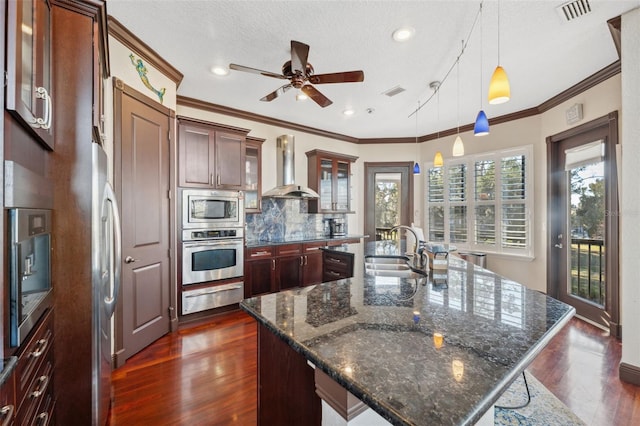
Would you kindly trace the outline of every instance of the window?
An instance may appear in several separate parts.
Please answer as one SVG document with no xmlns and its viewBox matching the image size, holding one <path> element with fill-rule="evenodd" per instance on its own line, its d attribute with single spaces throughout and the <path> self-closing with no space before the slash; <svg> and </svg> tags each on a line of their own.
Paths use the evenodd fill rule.
<svg viewBox="0 0 640 426">
<path fill-rule="evenodd" d="M 466 156 L 462 159 L 447 160 L 443 167 L 430 167 L 425 175 L 427 180 L 426 209 L 428 236 L 429 240 L 447 242 L 455 245 L 460 249 L 519 255 L 529 257 L 533 256 L 533 244 L 531 230 L 533 203 L 533 194 L 531 189 L 533 180 L 532 153 L 532 146 L 470 156 Z"/>
</svg>

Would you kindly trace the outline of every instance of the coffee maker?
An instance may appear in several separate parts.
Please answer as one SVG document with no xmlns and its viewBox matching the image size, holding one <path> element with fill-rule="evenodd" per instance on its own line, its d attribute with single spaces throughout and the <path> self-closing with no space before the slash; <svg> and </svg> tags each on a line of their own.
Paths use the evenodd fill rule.
<svg viewBox="0 0 640 426">
<path fill-rule="evenodd" d="M 324 219 L 325 225 L 325 234 L 332 238 L 346 235 L 346 227 L 345 222 L 343 218 L 328 218 Z"/>
</svg>

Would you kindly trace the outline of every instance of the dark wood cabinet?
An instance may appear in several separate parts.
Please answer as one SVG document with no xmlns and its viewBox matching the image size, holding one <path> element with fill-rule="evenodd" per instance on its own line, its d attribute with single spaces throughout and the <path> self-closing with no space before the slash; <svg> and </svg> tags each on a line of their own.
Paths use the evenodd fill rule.
<svg viewBox="0 0 640 426">
<path fill-rule="evenodd" d="M 323 274 L 323 255 L 320 249 L 327 244 L 323 242 L 300 243 L 255 247 L 246 249 L 245 254 L 244 278 L 245 294 L 246 298 L 258 295 L 297 287 L 317 284 L 322 282 Z"/>
<path fill-rule="evenodd" d="M 13 425 L 15 421 L 16 415 L 15 386 L 15 372 L 12 371 L 0 388 L 0 425 Z M 7 368 L 6 363 L 4 368 Z"/>
<path fill-rule="evenodd" d="M 244 189 L 245 175 L 246 136 L 249 130 L 215 124 L 183 117 L 178 117 L 179 126 L 178 135 L 179 186 L 186 187 L 208 188 L 238 190 Z"/>
<path fill-rule="evenodd" d="M 275 269 L 276 270 L 275 250 L 273 246 L 265 246 L 267 247 L 247 248 L 245 254 L 244 277 L 244 286 L 245 298 L 276 291 Z"/>
<path fill-rule="evenodd" d="M 7 40 L 6 108 L 48 149 L 54 149 L 53 125 L 54 120 L 54 107 L 52 90 L 51 53 L 51 3 L 47 0 L 12 0 L 7 3 Z"/>
<path fill-rule="evenodd" d="M 261 178 L 262 146 L 264 139 L 247 136 L 246 140 L 245 163 L 246 163 L 245 188 L 245 213 L 257 213 L 261 212 L 261 193 L 262 195 Z"/>
<path fill-rule="evenodd" d="M 276 246 L 276 270 L 277 290 L 283 290 L 301 286 L 302 268 L 304 260 L 302 256 L 302 248 L 301 244 L 289 244 Z"/>
<path fill-rule="evenodd" d="M 305 357 L 294 350 L 286 343 L 263 325 L 258 324 L 258 385 L 257 424 L 261 426 L 282 425 L 298 425 L 313 426 L 322 424 L 322 402 L 315 390 L 315 381 L 314 370 L 308 363 Z"/>
<path fill-rule="evenodd" d="M 94 64 L 93 103 L 93 130 L 94 141 L 98 143 L 104 143 L 105 135 L 105 80 L 109 78 L 110 72 L 107 39 L 107 27 L 106 16 L 99 16 L 93 23 Z"/>
<path fill-rule="evenodd" d="M 321 197 L 317 200 L 309 200 L 309 213 L 353 213 L 350 203 L 351 197 L 351 163 L 355 162 L 358 157 L 318 150 L 307 151 L 308 163 L 308 183 L 309 187 L 317 192 Z"/>
<path fill-rule="evenodd" d="M 48 310 L 40 321 L 40 324 L 32 335 L 23 345 L 19 353 L 15 373 L 17 410 L 16 423 L 20 425 L 27 424 L 48 424 L 48 421 L 42 421 L 53 417 L 54 397 L 53 389 L 54 385 L 53 374 L 54 365 L 53 350 L 54 339 L 53 310 Z"/>
<path fill-rule="evenodd" d="M 302 286 L 312 285 L 321 283 L 323 280 L 323 254 L 321 248 L 325 246 L 326 242 L 317 242 L 313 243 L 303 243 L 303 250 L 302 275 Z"/>
<path fill-rule="evenodd" d="M 330 250 L 323 251 L 323 282 L 324 282 L 353 277 L 354 263 L 354 255 L 353 253 Z"/>
</svg>

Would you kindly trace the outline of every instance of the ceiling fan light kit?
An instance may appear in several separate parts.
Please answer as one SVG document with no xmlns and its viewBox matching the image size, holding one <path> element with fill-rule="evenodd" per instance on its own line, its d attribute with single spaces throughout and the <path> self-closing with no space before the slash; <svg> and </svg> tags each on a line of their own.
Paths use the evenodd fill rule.
<svg viewBox="0 0 640 426">
<path fill-rule="evenodd" d="M 313 85 L 320 84 L 359 82 L 364 81 L 364 74 L 362 70 L 315 75 L 313 67 L 307 60 L 309 51 L 309 46 L 303 43 L 291 39 L 291 60 L 284 62 L 281 75 L 276 73 L 230 63 L 229 68 L 234 70 L 253 73 L 278 79 L 289 80 L 289 82 L 259 100 L 269 102 L 283 94 L 292 87 L 300 90 L 320 106 L 324 108 L 332 104 L 332 101 L 325 96 L 317 89 Z"/>
</svg>

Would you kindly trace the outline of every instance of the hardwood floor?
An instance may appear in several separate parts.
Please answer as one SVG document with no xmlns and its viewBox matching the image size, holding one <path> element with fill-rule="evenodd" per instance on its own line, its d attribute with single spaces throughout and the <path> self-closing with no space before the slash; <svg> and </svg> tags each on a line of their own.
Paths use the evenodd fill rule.
<svg viewBox="0 0 640 426">
<path fill-rule="evenodd" d="M 113 402 L 110 420 L 111 426 L 138 425 L 256 425 L 257 404 L 256 372 L 257 364 L 257 329 L 255 321 L 242 311 L 234 311 L 163 337 L 127 361 L 126 365 L 113 372 Z M 603 334 L 600 329 L 574 318 L 551 342 L 529 367 L 529 371 L 590 426 L 631 425 L 640 424 L 640 388 L 618 380 L 618 366 L 621 354 L 620 342 Z"/>
<path fill-rule="evenodd" d="M 240 310 L 217 317 L 206 323 L 199 324 L 164 336 L 139 353 L 129 359 L 124 366 L 114 371 L 112 375 L 112 389 L 113 399 L 110 420 L 110 426 L 155 425 L 255 425 L 257 409 L 257 324 L 252 318 Z"/>
</svg>

